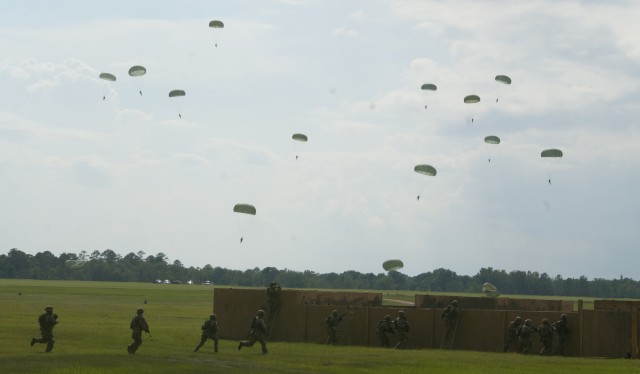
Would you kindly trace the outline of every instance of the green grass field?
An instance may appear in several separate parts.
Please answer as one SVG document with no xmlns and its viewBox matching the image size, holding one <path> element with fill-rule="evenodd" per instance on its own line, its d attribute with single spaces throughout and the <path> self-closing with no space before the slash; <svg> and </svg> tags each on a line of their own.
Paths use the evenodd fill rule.
<svg viewBox="0 0 640 374">
<path fill-rule="evenodd" d="M 199 327 L 212 311 L 213 286 L 164 285 L 133 283 L 15 280 L 0 279 L 0 373 L 199 373 L 208 372 L 259 373 L 357 373 L 382 372 L 405 373 L 593 373 L 627 373 L 640 371 L 637 360 L 546 357 L 460 351 L 418 350 L 399 351 L 373 348 L 291 343 L 269 343 L 269 354 L 263 357 L 258 346 L 237 351 L 237 341 L 221 340 L 219 354 L 213 354 L 212 342 L 208 342 L 198 353 L 190 353 L 199 340 Z M 29 346 L 31 338 L 39 335 L 37 318 L 47 304 L 53 305 L 61 323 L 55 329 L 56 344 L 52 353 L 44 353 L 45 345 Z M 126 346 L 131 342 L 129 322 L 138 306 L 143 306 L 153 336 L 143 336 L 144 342 L 136 355 L 127 355 Z M 394 290 L 385 297 L 403 300 Z M 220 327 L 224 330 L 224 320 L 220 320 Z"/>
</svg>

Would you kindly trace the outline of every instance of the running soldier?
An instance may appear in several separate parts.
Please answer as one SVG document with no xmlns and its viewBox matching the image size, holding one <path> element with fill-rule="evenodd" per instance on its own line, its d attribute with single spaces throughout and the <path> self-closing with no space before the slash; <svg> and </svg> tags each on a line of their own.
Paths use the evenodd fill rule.
<svg viewBox="0 0 640 374">
<path fill-rule="evenodd" d="M 443 337 L 443 344 L 447 342 L 446 346 L 451 347 L 453 341 L 455 330 L 457 326 L 458 319 L 460 311 L 458 307 L 458 303 L 457 300 L 453 300 L 450 304 L 446 306 L 441 315 L 441 319 L 444 319 L 445 329 Z"/>
<path fill-rule="evenodd" d="M 53 330 L 54 326 L 58 324 L 58 315 L 53 313 L 53 308 L 51 305 L 47 305 L 44 309 L 45 309 L 45 313 L 41 314 L 38 319 L 39 326 L 41 334 L 41 338 L 32 338 L 30 345 L 32 346 L 37 343 L 42 344 L 46 343 L 47 344 L 45 352 L 50 352 L 53 348 L 55 341 L 53 334 Z"/>
<path fill-rule="evenodd" d="M 521 349 L 521 354 L 526 354 L 530 352 L 532 348 L 532 337 L 533 333 L 535 333 L 537 329 L 533 326 L 531 326 L 533 320 L 526 319 L 523 325 L 519 325 L 517 332 Z"/>
<path fill-rule="evenodd" d="M 265 312 L 264 310 L 259 310 L 256 316 L 252 320 L 250 327 L 250 330 L 248 334 L 248 340 L 240 341 L 238 345 L 238 350 L 241 350 L 242 346 L 249 347 L 254 345 L 256 341 L 259 341 L 261 345 L 263 355 L 268 353 L 266 342 L 267 328 L 266 324 L 264 320 Z"/>
<path fill-rule="evenodd" d="M 552 354 L 552 345 L 554 329 L 547 318 L 544 318 L 541 325 L 537 329 L 542 346 L 543 346 L 540 352 L 540 355 L 548 355 Z"/>
<path fill-rule="evenodd" d="M 217 317 L 215 314 L 211 314 L 209 319 L 204 321 L 203 325 L 201 326 L 202 334 L 200 343 L 194 348 L 193 352 L 197 352 L 205 343 L 208 339 L 212 339 L 214 342 L 214 352 L 218 354 L 218 326 Z"/>
<path fill-rule="evenodd" d="M 271 326 L 277 314 L 279 307 L 280 299 L 281 287 L 276 281 L 272 281 L 267 289 L 268 316 L 267 320 L 268 320 L 270 326 Z"/>
<path fill-rule="evenodd" d="M 144 311 L 142 307 L 138 307 L 136 311 L 136 316 L 133 317 L 130 323 L 130 327 L 132 331 L 132 339 L 134 340 L 127 348 L 128 353 L 135 354 L 137 350 L 142 344 L 142 332 L 150 333 L 149 327 L 143 315 Z"/>
</svg>

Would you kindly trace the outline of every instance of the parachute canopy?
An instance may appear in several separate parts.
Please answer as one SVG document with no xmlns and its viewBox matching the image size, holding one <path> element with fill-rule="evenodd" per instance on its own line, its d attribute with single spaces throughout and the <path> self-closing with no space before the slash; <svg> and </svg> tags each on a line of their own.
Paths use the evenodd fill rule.
<svg viewBox="0 0 640 374">
<path fill-rule="evenodd" d="M 384 270 L 387 271 L 395 271 L 401 269 L 404 265 L 402 261 L 398 259 L 389 259 L 391 260 L 384 261 L 382 265 Z"/>
<path fill-rule="evenodd" d="M 437 86 L 434 84 L 426 83 L 421 86 L 421 90 L 435 91 L 437 90 Z"/>
<path fill-rule="evenodd" d="M 132 67 L 131 67 L 128 72 L 129 75 L 133 77 L 135 77 L 142 76 L 146 74 L 146 68 L 142 66 L 137 65 Z"/>
<path fill-rule="evenodd" d="M 99 76 L 99 78 L 104 80 L 111 81 L 116 81 L 116 79 L 115 75 L 108 73 L 101 73 Z"/>
<path fill-rule="evenodd" d="M 500 144 L 500 139 L 498 136 L 494 136 L 492 135 L 490 136 L 486 136 L 484 139 L 485 143 L 492 144 Z"/>
<path fill-rule="evenodd" d="M 464 98 L 464 103 L 471 104 L 480 102 L 480 97 L 477 95 L 469 95 Z"/>
<path fill-rule="evenodd" d="M 79 260 L 66 260 L 64 265 L 70 268 L 78 268 L 82 267 L 85 263 L 85 261 Z"/>
<path fill-rule="evenodd" d="M 557 149 L 546 149 L 541 152 L 541 157 L 545 158 L 548 157 L 563 157 L 563 153 L 561 150 Z"/>
<path fill-rule="evenodd" d="M 213 20 L 209 22 L 209 27 L 212 28 L 224 28 L 224 23 L 221 21 L 217 20 Z"/>
<path fill-rule="evenodd" d="M 498 75 L 494 78 L 497 82 L 509 85 L 512 83 L 511 78 L 505 75 Z"/>
<path fill-rule="evenodd" d="M 425 164 L 419 164 L 421 165 L 417 165 L 414 167 L 414 171 L 420 174 L 422 174 L 430 176 L 435 176 L 437 173 L 436 169 L 433 166 Z"/>
<path fill-rule="evenodd" d="M 497 289 L 493 284 L 489 283 L 484 283 L 482 289 L 483 292 L 492 291 L 494 292 L 498 290 Z"/>
<path fill-rule="evenodd" d="M 256 215 L 256 209 L 253 205 L 247 204 L 236 204 L 233 209 L 234 212 L 239 213 L 249 214 L 252 215 Z"/>
<path fill-rule="evenodd" d="M 185 96 L 186 94 L 184 90 L 173 90 L 169 92 L 169 97 L 172 97 Z"/>
<path fill-rule="evenodd" d="M 307 142 L 308 138 L 306 135 L 298 133 L 292 135 L 292 139 L 297 141 L 306 142 Z"/>
</svg>

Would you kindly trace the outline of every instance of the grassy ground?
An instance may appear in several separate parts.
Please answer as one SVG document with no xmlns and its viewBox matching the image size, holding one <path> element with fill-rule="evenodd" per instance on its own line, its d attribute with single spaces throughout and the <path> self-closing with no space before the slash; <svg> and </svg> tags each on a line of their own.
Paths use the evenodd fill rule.
<svg viewBox="0 0 640 374">
<path fill-rule="evenodd" d="M 18 280 L 0 280 L 0 373 L 178 373 L 204 372 L 335 373 L 391 372 L 398 373 L 536 373 L 618 373 L 639 372 L 637 361 L 527 356 L 512 354 L 427 350 L 394 351 L 377 348 L 351 347 L 335 347 L 315 344 L 269 343 L 269 354 L 263 357 L 258 346 L 237 351 L 237 341 L 221 340 L 220 353 L 213 354 L 211 341 L 197 353 L 190 353 L 199 340 L 199 328 L 203 320 L 211 313 L 213 288 L 209 286 L 163 285 L 132 283 Z M 38 335 L 37 317 L 46 304 L 52 304 L 60 317 L 60 324 L 55 328 L 56 344 L 52 353 L 44 353 L 44 345 L 29 346 L 30 338 Z M 138 306 L 143 306 L 153 337 L 143 336 L 144 343 L 136 355 L 128 355 L 125 348 L 131 340 L 128 325 Z M 224 329 L 224 321 L 219 322 Z"/>
</svg>

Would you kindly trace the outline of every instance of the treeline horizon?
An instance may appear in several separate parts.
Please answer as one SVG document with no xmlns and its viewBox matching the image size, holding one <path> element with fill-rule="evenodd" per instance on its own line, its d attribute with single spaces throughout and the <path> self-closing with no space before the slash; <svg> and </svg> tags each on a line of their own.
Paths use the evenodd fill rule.
<svg viewBox="0 0 640 374">
<path fill-rule="evenodd" d="M 484 283 L 492 283 L 501 294 L 596 297 L 607 298 L 640 298 L 640 282 L 623 276 L 618 279 L 595 278 L 591 281 L 584 276 L 576 278 L 563 278 L 560 274 L 553 277 L 544 272 L 516 270 L 508 272 L 490 267 L 481 269 L 474 276 L 458 275 L 453 271 L 441 268 L 413 276 L 409 276 L 397 271 L 382 273 L 362 273 L 351 270 L 340 273 L 318 273 L 309 270 L 299 271 L 271 267 L 247 269 L 243 271 L 216 267 L 209 264 L 202 267 L 185 267 L 178 259 L 171 262 L 165 254 L 160 252 L 155 255 L 146 255 L 144 251 L 131 252 L 123 256 L 111 250 L 74 253 L 63 253 L 57 256 L 47 250 L 32 255 L 13 248 L 6 254 L 0 254 L 0 278 L 15 279 L 66 280 L 141 282 L 152 282 L 156 280 L 177 280 L 183 283 L 190 280 L 198 284 L 209 280 L 213 285 L 266 287 L 271 281 L 277 281 L 284 288 L 305 288 L 371 290 L 405 290 L 419 292 L 463 292 L 480 294 Z"/>
</svg>

